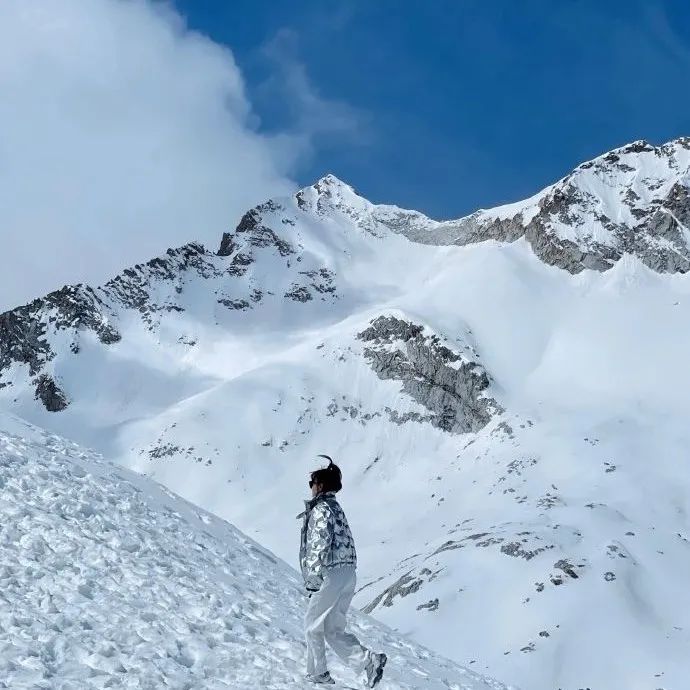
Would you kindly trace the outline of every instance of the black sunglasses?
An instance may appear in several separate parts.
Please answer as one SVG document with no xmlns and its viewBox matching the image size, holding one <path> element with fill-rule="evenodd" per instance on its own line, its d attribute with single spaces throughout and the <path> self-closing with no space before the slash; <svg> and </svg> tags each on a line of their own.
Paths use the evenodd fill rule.
<svg viewBox="0 0 690 690">
<path fill-rule="evenodd" d="M 314 480 L 310 479 L 308 483 L 310 489 L 311 488 L 312 488 L 315 483 Z"/>
</svg>

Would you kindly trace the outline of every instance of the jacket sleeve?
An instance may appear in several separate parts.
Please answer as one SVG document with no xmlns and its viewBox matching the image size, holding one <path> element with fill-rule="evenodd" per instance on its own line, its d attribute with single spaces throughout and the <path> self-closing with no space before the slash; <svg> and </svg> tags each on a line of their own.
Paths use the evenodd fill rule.
<svg viewBox="0 0 690 690">
<path fill-rule="evenodd" d="M 334 519 L 331 511 L 325 503 L 321 502 L 315 506 L 310 515 L 307 530 L 305 567 L 305 583 L 307 590 L 316 591 L 320 588 L 323 581 L 323 569 L 332 545 L 332 538 L 334 527 Z"/>
</svg>

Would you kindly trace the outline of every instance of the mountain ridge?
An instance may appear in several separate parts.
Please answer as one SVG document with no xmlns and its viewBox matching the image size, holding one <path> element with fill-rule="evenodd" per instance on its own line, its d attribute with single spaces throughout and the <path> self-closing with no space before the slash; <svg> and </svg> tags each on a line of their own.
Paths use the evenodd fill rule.
<svg viewBox="0 0 690 690">
<path fill-rule="evenodd" d="M 51 358 L 50 349 L 40 335 L 46 319 L 58 329 L 92 330 L 105 345 L 119 340 L 114 309 L 121 307 L 137 310 L 149 324 L 154 324 L 158 311 L 182 309 L 172 293 L 159 303 L 153 301 L 149 292 L 153 282 L 179 282 L 181 274 L 193 271 L 205 278 L 221 278 L 225 275 L 241 278 L 248 270 L 258 249 L 275 248 L 281 258 L 303 260 L 290 233 L 278 233 L 263 222 L 264 216 L 282 215 L 281 223 L 291 228 L 300 222 L 299 213 L 321 217 L 342 213 L 358 227 L 374 236 L 391 231 L 417 243 L 437 245 L 464 245 L 487 241 L 512 242 L 524 238 L 540 260 L 573 273 L 588 269 L 604 271 L 629 253 L 657 272 L 685 272 L 690 270 L 690 194 L 683 182 L 690 186 L 690 137 L 681 137 L 656 147 L 641 139 L 580 164 L 570 173 L 526 200 L 476 212 L 457 220 L 435 221 L 418 212 L 370 202 L 357 194 L 353 187 L 330 173 L 289 197 L 264 202 L 243 215 L 234 231 L 223 233 L 216 253 L 193 241 L 125 270 L 99 287 L 68 285 L 30 303 L 0 314 L 0 388 L 4 372 L 14 363 L 28 364 L 31 376 L 36 376 L 36 396 L 52 411 L 62 411 L 69 403 L 69 396 L 51 375 L 40 371 Z M 296 301 L 309 301 L 315 295 L 336 296 L 335 273 L 323 264 L 298 273 L 284 295 Z M 586 187 L 609 176 L 615 183 L 617 170 L 627 177 L 617 195 L 627 217 L 614 220 L 596 208 Z M 265 290 L 257 282 L 240 296 L 220 296 L 218 301 L 229 309 L 246 310 L 261 302 Z M 666 160 L 667 179 L 650 183 L 649 175 L 641 181 L 648 197 L 661 189 L 666 196 L 643 199 L 634 188 L 645 165 L 660 162 Z M 178 294 L 183 288 L 178 284 L 172 286 Z M 218 260 L 227 257 L 229 266 Z M 569 230 L 564 233 L 564 219 Z"/>
</svg>

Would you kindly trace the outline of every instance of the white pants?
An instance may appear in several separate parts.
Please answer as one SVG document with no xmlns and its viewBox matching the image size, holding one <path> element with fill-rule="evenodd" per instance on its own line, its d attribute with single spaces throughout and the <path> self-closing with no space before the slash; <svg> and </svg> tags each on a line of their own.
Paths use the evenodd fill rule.
<svg viewBox="0 0 690 690">
<path fill-rule="evenodd" d="M 310 597 L 305 617 L 305 630 L 307 646 L 307 673 L 311 675 L 320 675 L 327 671 L 325 648 L 325 641 L 340 658 L 358 672 L 363 671 L 369 650 L 363 647 L 355 635 L 345 632 L 346 622 L 346 615 L 355 591 L 356 573 L 354 566 L 327 569 L 321 588 Z"/>
</svg>

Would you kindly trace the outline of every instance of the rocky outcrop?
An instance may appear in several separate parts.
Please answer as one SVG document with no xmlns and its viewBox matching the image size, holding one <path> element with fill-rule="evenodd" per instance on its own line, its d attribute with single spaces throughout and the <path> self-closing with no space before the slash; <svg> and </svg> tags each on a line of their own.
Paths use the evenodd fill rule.
<svg viewBox="0 0 690 690">
<path fill-rule="evenodd" d="M 403 598 L 411 594 L 417 593 L 426 581 L 423 577 L 413 577 L 410 571 L 402 576 L 378 595 L 367 605 L 361 610 L 367 614 L 371 614 L 379 605 L 391 607 L 397 597 Z M 425 568 L 420 575 L 430 575 L 432 572 Z"/>
<path fill-rule="evenodd" d="M 203 277 L 217 277 L 223 274 L 213 263 L 216 259 L 199 244 L 193 243 L 176 249 L 169 249 L 165 255 L 127 269 L 101 287 L 93 288 L 81 284 L 66 286 L 26 305 L 0 314 L 0 384 L 11 385 L 7 378 L 9 369 L 15 364 L 28 366 L 28 376 L 36 377 L 36 399 L 40 400 L 49 411 L 60 411 L 69 404 L 68 396 L 44 370 L 46 364 L 56 358 L 54 335 L 62 331 L 69 332 L 69 348 L 72 354 L 80 352 L 80 340 L 83 332 L 91 331 L 103 345 L 109 346 L 120 341 L 122 337 L 117 327 L 117 314 L 120 308 L 137 310 L 150 328 L 154 327 L 156 313 L 183 310 L 175 297 L 182 291 L 182 284 L 187 273 L 192 272 Z"/>
<path fill-rule="evenodd" d="M 162 292 L 166 295 L 179 294 L 182 290 L 182 283 L 188 274 L 195 274 L 203 278 L 221 277 L 222 273 L 216 263 L 215 256 L 198 243 L 190 243 L 174 249 L 168 249 L 165 255 L 127 269 L 104 285 L 101 290 L 110 303 L 139 311 L 147 323 L 152 324 L 154 315 L 158 312 L 182 310 L 175 297 L 163 299 L 153 290 L 155 284 L 168 283 L 169 289 Z"/>
<path fill-rule="evenodd" d="M 33 304 L 0 315 L 0 381 L 3 373 L 14 362 L 28 365 L 30 375 L 36 375 L 44 363 L 54 356 L 49 344 L 45 338 L 45 323 L 40 320 L 32 318 Z"/>
<path fill-rule="evenodd" d="M 46 374 L 42 374 L 36 381 L 35 397 L 41 401 L 46 409 L 51 412 L 58 412 L 64 410 L 68 405 L 68 398 L 52 377 Z"/>
<path fill-rule="evenodd" d="M 88 286 L 78 285 L 64 287 L 26 305 L 0 315 L 0 381 L 14 363 L 28 366 L 28 374 L 33 377 L 41 373 L 44 366 L 56 356 L 48 335 L 57 331 L 73 331 L 75 335 L 72 340 L 72 351 L 77 352 L 79 348 L 77 335 L 78 331 L 89 330 L 95 333 L 101 343 L 108 345 L 120 340 L 120 334 L 113 324 L 109 311 L 101 296 Z M 36 395 L 50 411 L 58 411 L 67 407 L 67 398 L 50 376 L 42 375 L 37 380 Z"/>
<path fill-rule="evenodd" d="M 234 232 L 223 234 L 217 256 L 229 257 L 240 247 L 245 247 L 246 255 L 251 256 L 251 247 L 258 248 L 275 247 L 280 255 L 285 257 L 295 253 L 294 249 L 288 242 L 281 238 L 263 222 L 263 215 L 282 211 L 282 207 L 271 200 L 250 210 L 243 216 Z"/>
<path fill-rule="evenodd" d="M 482 366 L 461 356 L 442 344 L 438 336 L 425 334 L 422 326 L 391 316 L 380 316 L 357 336 L 366 344 L 363 352 L 366 359 L 379 378 L 400 381 L 404 392 L 431 412 L 429 419 L 434 426 L 451 433 L 462 433 L 478 431 L 488 423 L 493 415 L 501 411 L 500 406 L 488 394 L 490 378 Z"/>
</svg>

